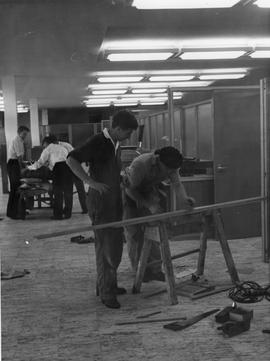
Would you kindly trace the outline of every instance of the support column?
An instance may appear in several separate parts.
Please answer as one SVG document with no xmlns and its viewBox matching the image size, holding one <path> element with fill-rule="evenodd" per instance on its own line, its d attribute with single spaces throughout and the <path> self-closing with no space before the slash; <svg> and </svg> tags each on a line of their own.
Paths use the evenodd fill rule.
<svg viewBox="0 0 270 361">
<path fill-rule="evenodd" d="M 31 133 L 32 147 L 36 146 L 40 146 L 40 142 L 39 125 L 38 108 L 38 104 L 37 99 L 33 98 L 31 98 L 29 102 L 30 108 L 30 125 Z"/>
<path fill-rule="evenodd" d="M 8 180 L 6 159 L 8 155 L 7 154 L 10 145 L 12 141 L 17 135 L 18 122 L 17 115 L 17 104 L 15 82 L 15 77 L 11 75 L 7 75 L 2 78 L 2 86 L 4 105 L 4 129 L 6 141 L 6 145 L 1 146 L 2 159 L 1 164 L 2 189 L 4 194 L 8 193 L 9 188 L 8 187 Z"/>
<path fill-rule="evenodd" d="M 4 126 L 7 146 L 7 150 L 11 142 L 16 136 L 17 134 L 18 123 L 17 116 L 17 102 L 16 97 L 15 80 L 14 76 L 9 75 L 2 78 L 2 85 L 5 113 L 4 111 L 5 128 Z"/>
<path fill-rule="evenodd" d="M 269 262 L 270 256 L 270 191 L 269 187 L 270 187 L 269 179 L 270 173 L 270 157 L 269 153 L 270 149 L 270 133 L 269 114 L 270 116 L 269 107 L 269 103 L 270 79 L 262 79 L 260 82 L 260 107 L 261 129 L 261 194 L 265 199 L 261 204 L 261 212 L 262 234 L 262 254 L 264 262 Z"/>
<path fill-rule="evenodd" d="M 48 136 L 49 134 L 49 130 L 48 113 L 48 109 L 42 109 L 41 116 L 41 120 L 43 128 L 42 133 L 42 137 Z"/>
</svg>

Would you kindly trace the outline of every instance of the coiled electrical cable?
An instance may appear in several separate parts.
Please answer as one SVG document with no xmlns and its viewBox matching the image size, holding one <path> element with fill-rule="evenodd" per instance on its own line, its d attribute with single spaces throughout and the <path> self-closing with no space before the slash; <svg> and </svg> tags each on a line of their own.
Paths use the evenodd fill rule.
<svg viewBox="0 0 270 361">
<path fill-rule="evenodd" d="M 234 287 L 229 290 L 229 297 L 234 301 L 240 303 L 254 303 L 262 301 L 265 297 L 269 302 L 270 300 L 270 285 L 264 286 L 266 287 L 261 286 L 257 283 L 252 281 L 248 281 L 246 282 L 240 283 L 238 284 Z"/>
</svg>

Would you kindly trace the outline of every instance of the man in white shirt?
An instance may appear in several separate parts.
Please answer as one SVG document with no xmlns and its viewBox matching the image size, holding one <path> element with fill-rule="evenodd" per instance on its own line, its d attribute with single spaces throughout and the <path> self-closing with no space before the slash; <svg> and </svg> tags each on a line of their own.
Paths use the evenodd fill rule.
<svg viewBox="0 0 270 361">
<path fill-rule="evenodd" d="M 53 176 L 53 190 L 54 198 L 53 215 L 52 219 L 62 220 L 64 216 L 65 220 L 66 219 L 70 218 L 72 213 L 73 197 L 73 184 L 72 173 L 66 163 L 68 152 L 65 148 L 58 143 L 54 136 L 49 136 L 44 138 L 42 144 L 44 149 L 38 161 L 37 161 L 32 165 L 27 168 L 31 170 L 35 170 L 43 166 L 48 166 L 51 171 Z M 65 205 L 63 208 L 63 202 Z"/>
<path fill-rule="evenodd" d="M 73 181 L 77 191 L 79 200 L 81 206 L 82 212 L 82 214 L 87 214 L 88 212 L 86 201 L 86 194 L 84 185 L 83 181 L 79 178 L 73 173 Z M 59 144 L 65 148 L 68 152 L 69 153 L 74 149 L 72 145 L 70 143 L 61 141 L 58 141 L 58 145 Z M 57 138 L 53 135 L 51 135 L 51 137 L 55 137 L 55 141 L 57 142 Z"/>
<path fill-rule="evenodd" d="M 23 159 L 25 152 L 25 145 L 24 143 L 28 134 L 31 131 L 26 127 L 21 125 L 18 129 L 17 135 L 12 141 L 8 150 L 7 166 L 7 170 L 9 178 L 10 184 L 10 189 L 8 202 L 7 207 L 7 217 L 14 219 L 19 219 L 18 209 L 19 199 L 18 189 L 20 185 L 21 169 L 24 168 Z"/>
</svg>

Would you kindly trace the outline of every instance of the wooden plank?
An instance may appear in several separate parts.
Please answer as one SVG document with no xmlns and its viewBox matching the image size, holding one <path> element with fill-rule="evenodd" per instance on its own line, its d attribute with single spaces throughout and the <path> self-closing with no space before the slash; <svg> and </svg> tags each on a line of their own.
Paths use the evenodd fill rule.
<svg viewBox="0 0 270 361">
<path fill-rule="evenodd" d="M 145 272 L 147 264 L 153 241 L 144 237 L 144 242 L 141 253 L 139 263 L 136 274 L 132 291 L 133 294 L 139 293 L 141 289 L 141 286 L 142 282 Z"/>
<path fill-rule="evenodd" d="M 228 269 L 232 282 L 235 283 L 240 282 L 239 276 L 235 266 L 231 251 L 229 247 L 227 239 L 225 235 L 223 224 L 220 215 L 217 211 L 213 212 L 214 221 L 216 226 L 217 236 L 221 246 L 222 250 Z"/>
<path fill-rule="evenodd" d="M 198 249 L 195 249 L 188 251 L 178 254 L 175 255 L 171 257 L 171 260 L 173 260 L 181 258 L 191 254 L 198 253 L 200 250 L 200 248 L 196 248 Z M 155 260 L 157 261 L 153 261 L 147 264 L 147 266 L 151 266 L 156 265 L 163 262 L 161 261 L 163 260 Z"/>
<path fill-rule="evenodd" d="M 207 245 L 208 228 L 209 222 L 209 217 L 211 216 L 203 216 L 202 219 L 203 217 L 202 231 L 200 237 L 200 250 L 198 259 L 196 275 L 198 276 L 203 275 L 204 271 L 205 261 Z"/>
<path fill-rule="evenodd" d="M 168 236 L 166 226 L 165 224 L 161 223 L 159 228 L 160 234 L 160 243 L 161 255 L 166 278 L 166 283 L 169 300 L 172 305 L 178 304 L 178 301 L 176 291 L 175 280 L 173 268 L 171 258 Z"/>
<path fill-rule="evenodd" d="M 164 220 L 191 214 L 196 214 L 206 212 L 213 210 L 238 206 L 243 206 L 247 204 L 256 203 L 265 199 L 262 197 L 253 197 L 251 198 L 221 203 L 204 206 L 193 208 L 192 210 L 188 211 L 179 210 L 175 211 L 162 213 L 155 215 L 149 215 L 151 216 L 133 218 L 120 221 L 114 222 L 93 226 L 89 226 L 77 227 L 69 230 L 39 235 L 36 236 L 37 239 L 41 239 L 53 237 L 85 231 L 95 230 L 109 228 L 118 228 L 131 225 L 140 224 L 157 221 Z"/>
</svg>

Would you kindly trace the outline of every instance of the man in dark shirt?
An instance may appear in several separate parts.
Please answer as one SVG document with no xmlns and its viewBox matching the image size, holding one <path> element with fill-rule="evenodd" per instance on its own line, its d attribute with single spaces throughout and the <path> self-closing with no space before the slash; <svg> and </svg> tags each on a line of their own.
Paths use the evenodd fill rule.
<svg viewBox="0 0 270 361">
<path fill-rule="evenodd" d="M 112 126 L 109 130 L 105 128 L 102 132 L 92 137 L 82 146 L 73 150 L 68 156 L 67 163 L 75 174 L 83 181 L 89 185 L 88 200 L 88 211 L 93 225 L 122 220 L 122 201 L 120 184 L 122 179 L 120 175 L 121 169 L 120 146 L 119 142 L 129 138 L 133 130 L 137 129 L 138 125 L 137 121 L 133 114 L 125 110 L 122 110 L 115 114 L 112 121 Z M 125 289 L 117 287 L 117 269 L 121 261 L 123 246 L 123 228 L 112 228 L 110 229 L 99 230 L 95 232 L 95 243 L 97 274 L 97 294 L 99 294 L 103 303 L 108 307 L 113 308 L 119 308 L 120 304 L 117 300 L 117 294 L 121 294 L 126 293 Z M 90 176 L 86 173 L 80 164 L 87 161 L 90 165 Z"/>
</svg>

